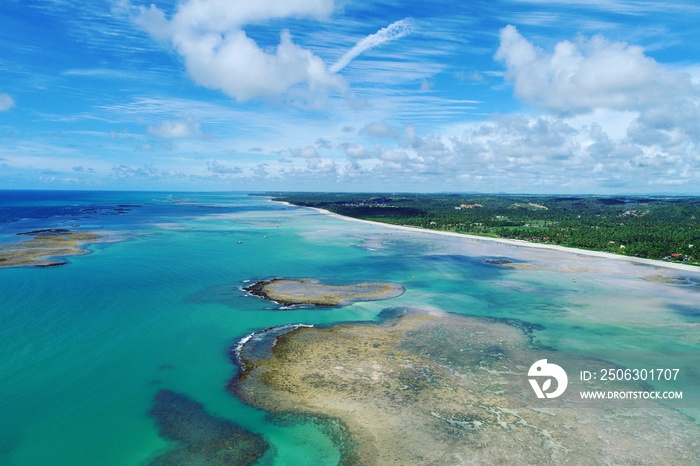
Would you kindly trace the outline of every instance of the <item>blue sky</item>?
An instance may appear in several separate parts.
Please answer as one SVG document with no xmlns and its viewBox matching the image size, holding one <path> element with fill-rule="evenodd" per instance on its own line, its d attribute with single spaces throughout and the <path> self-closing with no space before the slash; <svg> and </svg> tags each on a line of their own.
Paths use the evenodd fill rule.
<svg viewBox="0 0 700 466">
<path fill-rule="evenodd" d="M 700 5 L 693 1 L 563 0 L 416 1 L 270 0 L 190 0 L 149 2 L 137 0 L 4 0 L 0 6 L 0 188 L 73 189 L 423 191 L 466 191 L 542 193 L 663 193 L 700 194 Z"/>
</svg>

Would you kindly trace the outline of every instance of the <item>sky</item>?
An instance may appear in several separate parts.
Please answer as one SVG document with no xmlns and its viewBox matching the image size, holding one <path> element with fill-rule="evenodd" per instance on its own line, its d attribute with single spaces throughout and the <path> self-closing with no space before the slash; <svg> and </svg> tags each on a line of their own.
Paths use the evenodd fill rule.
<svg viewBox="0 0 700 466">
<path fill-rule="evenodd" d="M 249 0 L 2 0 L 0 7 L 0 189 L 71 189 L 243 191 L 487 192 L 562 194 L 700 194 L 700 4 L 693 0 L 475 0 L 471 1 Z"/>
</svg>

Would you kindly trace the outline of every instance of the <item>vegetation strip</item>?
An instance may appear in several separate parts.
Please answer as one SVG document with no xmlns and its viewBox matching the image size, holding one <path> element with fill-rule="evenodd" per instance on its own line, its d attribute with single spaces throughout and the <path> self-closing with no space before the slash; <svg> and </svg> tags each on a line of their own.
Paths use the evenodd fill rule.
<svg viewBox="0 0 700 466">
<path fill-rule="evenodd" d="M 368 194 L 346 193 L 268 193 L 274 200 L 287 202 L 295 205 L 320 208 L 345 216 L 391 224 L 491 237 L 522 240 L 611 253 L 628 256 L 700 265 L 700 255 L 696 251 L 700 246 L 700 197 L 587 196 L 499 195 L 471 194 Z"/>
</svg>

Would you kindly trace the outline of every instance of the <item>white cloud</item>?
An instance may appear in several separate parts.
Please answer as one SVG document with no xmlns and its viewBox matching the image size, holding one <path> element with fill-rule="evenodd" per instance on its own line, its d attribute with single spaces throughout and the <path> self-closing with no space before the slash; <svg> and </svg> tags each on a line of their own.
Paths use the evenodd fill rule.
<svg viewBox="0 0 700 466">
<path fill-rule="evenodd" d="M 0 94 L 0 112 L 9 110 L 11 108 L 15 105 L 14 101 L 10 95 L 6 94 Z"/>
<path fill-rule="evenodd" d="M 186 118 L 177 120 L 169 121 L 166 120 L 162 121 L 157 125 L 150 125 L 147 129 L 149 133 L 153 136 L 166 139 L 178 139 L 185 138 L 204 137 L 204 133 L 201 131 L 200 124 L 193 115 L 188 115 Z"/>
<path fill-rule="evenodd" d="M 97 68 L 93 69 L 72 69 L 64 71 L 62 74 L 67 76 L 90 77 L 98 77 L 113 78 L 138 79 L 141 75 L 135 72 L 125 71 L 117 69 L 101 68 Z"/>
<path fill-rule="evenodd" d="M 411 21 L 407 18 L 395 22 L 386 27 L 381 29 L 375 33 L 367 36 L 361 40 L 351 49 L 342 56 L 330 69 L 331 73 L 336 73 L 340 71 L 363 52 L 381 45 L 387 42 L 395 40 L 410 34 L 414 31 L 414 27 Z"/>
<path fill-rule="evenodd" d="M 315 147 L 311 146 L 306 146 L 308 147 L 296 149 L 291 151 L 294 156 L 297 157 L 308 159 L 318 158 L 319 155 Z"/>
<path fill-rule="evenodd" d="M 262 163 L 257 165 L 254 169 L 251 169 L 252 172 L 256 177 L 261 178 L 265 178 L 269 177 L 270 174 L 267 169 L 270 166 L 266 163 Z"/>
<path fill-rule="evenodd" d="M 307 167 L 309 170 L 330 173 L 336 172 L 336 167 L 335 163 L 332 159 L 325 157 L 309 158 L 307 162 Z"/>
<path fill-rule="evenodd" d="M 342 146 L 347 157 L 352 160 L 374 158 L 375 154 L 371 153 L 364 144 L 344 143 Z"/>
<path fill-rule="evenodd" d="M 595 109 L 626 110 L 641 111 L 683 95 L 696 92 L 688 74 L 670 72 L 653 59 L 645 55 L 643 48 L 622 42 L 611 42 L 598 35 L 588 40 L 581 38 L 576 42 L 565 41 L 559 42 L 550 54 L 536 47 L 521 35 L 514 26 L 509 25 L 500 31 L 500 46 L 494 58 L 505 63 L 507 69 L 506 78 L 514 82 L 516 96 L 537 107 L 562 114 L 576 114 L 589 112 Z"/>
<path fill-rule="evenodd" d="M 501 30 L 501 45 L 495 57 L 506 64 L 506 78 L 512 80 L 518 97 L 535 106 L 561 116 L 570 116 L 555 126 L 552 120 L 540 118 L 544 122 L 518 129 L 510 123 L 493 128 L 499 133 L 498 141 L 489 143 L 503 154 L 513 154 L 511 161 L 532 161 L 531 169 L 546 173 L 541 163 L 557 161 L 553 154 L 560 153 L 561 163 L 589 173 L 594 186 L 634 190 L 644 185 L 687 184 L 700 168 L 700 88 L 693 78 L 692 67 L 686 72 L 669 69 L 646 55 L 641 48 L 621 42 L 610 42 L 603 38 L 579 39 L 576 43 L 561 41 L 550 54 L 537 48 L 519 34 L 512 25 Z M 493 160 L 499 158 L 497 153 L 486 150 L 482 147 L 481 154 L 488 153 Z M 570 173 L 571 183 L 581 182 L 588 176 L 581 173 L 576 181 Z M 528 168 L 511 164 L 512 169 L 527 172 Z M 558 172 L 555 167 L 546 176 L 553 176 Z"/>
<path fill-rule="evenodd" d="M 628 126 L 639 116 L 638 112 L 627 111 L 623 112 L 604 109 L 597 109 L 590 113 L 578 115 L 566 119 L 567 123 L 575 127 L 581 127 L 585 126 L 598 125 L 604 128 L 606 133 L 611 137 L 617 139 L 626 137 Z"/>
<path fill-rule="evenodd" d="M 141 7 L 135 21 L 155 38 L 171 44 L 184 59 L 187 70 L 194 81 L 207 88 L 219 90 L 239 101 L 246 101 L 257 98 L 276 99 L 296 86 L 306 84 L 308 101 L 325 95 L 330 91 L 339 91 L 345 88 L 344 80 L 328 71 L 323 60 L 310 51 L 294 43 L 288 31 L 284 30 L 280 32 L 280 41 L 275 50 L 263 49 L 243 31 L 243 25 L 288 17 L 320 19 L 326 18 L 334 10 L 333 0 L 260 0 L 253 2 L 237 2 L 234 6 L 228 0 L 187 0 L 179 5 L 174 15 L 168 20 L 164 12 L 153 5 L 148 9 Z"/>
<path fill-rule="evenodd" d="M 397 137 L 398 133 L 394 129 L 383 123 L 373 122 L 365 125 L 359 132 L 360 135 L 364 135 L 377 138 L 393 138 Z"/>
<path fill-rule="evenodd" d="M 242 169 L 236 166 L 232 167 L 220 163 L 216 160 L 207 163 L 207 170 L 213 173 L 225 175 L 238 174 L 242 173 Z"/>
<path fill-rule="evenodd" d="M 143 164 L 141 167 L 135 168 L 125 165 L 116 166 L 112 168 L 113 175 L 119 178 L 130 178 L 134 177 L 139 178 L 149 178 L 153 179 L 158 178 L 162 175 L 161 171 L 154 167 L 153 164 Z"/>
<path fill-rule="evenodd" d="M 697 10 L 696 4 L 679 1 L 675 2 L 669 2 L 654 0 L 516 0 L 523 3 L 529 3 L 537 5 L 545 4 L 548 5 L 560 5 L 569 7 L 574 5 L 578 8 L 592 9 L 616 13 L 636 16 L 646 12 L 666 12 L 670 10 L 687 11 Z"/>
<path fill-rule="evenodd" d="M 320 20 L 327 18 L 334 10 L 334 0 L 259 0 L 255 2 L 251 2 L 224 0 L 185 0 L 178 5 L 176 14 L 172 17 L 171 26 L 182 31 L 197 32 L 197 30 L 224 33 L 234 29 L 241 29 L 245 24 L 257 23 L 269 20 L 293 17 L 298 18 L 302 17 Z M 147 14 L 164 17 L 164 13 L 152 4 Z"/>
<path fill-rule="evenodd" d="M 396 186 L 409 186 L 415 190 L 435 190 L 437 185 L 443 189 L 524 192 L 613 192 L 623 190 L 630 192 L 650 192 L 663 180 L 669 186 L 684 186 L 700 180 L 700 159 L 687 134 L 677 129 L 668 129 L 650 134 L 643 140 L 632 130 L 617 135 L 609 134 L 603 126 L 588 120 L 559 118 L 551 116 L 530 116 L 508 115 L 495 118 L 491 121 L 464 125 L 459 136 L 449 137 L 443 134 L 421 134 L 411 125 L 406 125 L 401 135 L 378 143 L 367 134 L 358 134 L 355 140 L 339 144 L 348 163 L 337 171 L 339 178 L 370 187 L 372 178 L 386 180 L 386 189 Z M 374 142 L 374 147 L 369 151 L 362 137 Z"/>
</svg>

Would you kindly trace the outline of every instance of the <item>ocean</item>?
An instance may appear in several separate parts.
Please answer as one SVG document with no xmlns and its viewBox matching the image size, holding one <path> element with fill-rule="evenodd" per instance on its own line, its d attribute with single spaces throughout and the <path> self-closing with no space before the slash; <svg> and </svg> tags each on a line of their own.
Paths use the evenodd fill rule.
<svg viewBox="0 0 700 466">
<path fill-rule="evenodd" d="M 342 322 L 378 322 L 387 308 L 425 308 L 466 315 L 517 321 L 531 329 L 533 343 L 556 353 L 577 354 L 622 368 L 679 368 L 679 380 L 648 381 L 654 390 L 683 390 L 683 403 L 664 402 L 698 422 L 700 403 L 700 271 L 671 269 L 491 242 L 404 231 L 337 218 L 312 210 L 272 202 L 268 197 L 235 193 L 73 192 L 65 191 L 0 191 L 0 246 L 14 245 L 28 236 L 17 234 L 49 229 L 64 229 L 76 232 L 98 232 L 103 240 L 86 246 L 90 254 L 65 257 L 68 263 L 53 267 L 0 267 L 0 465 L 138 465 L 154 463 L 179 446 L 153 408 L 158 393 L 179 393 L 211 415 L 259 436 L 268 445 L 257 464 L 282 465 L 333 465 L 340 461 L 340 451 L 327 430 L 309 418 L 279 420 L 237 399 L 226 387 L 239 371 L 231 352 L 242 338 L 263 329 L 291 324 L 326 326 Z M 274 277 L 315 278 L 334 283 L 381 281 L 400 283 L 407 289 L 402 296 L 385 301 L 359 302 L 343 307 L 279 309 L 276 304 L 248 294 L 241 289 L 248 283 Z"/>
</svg>

